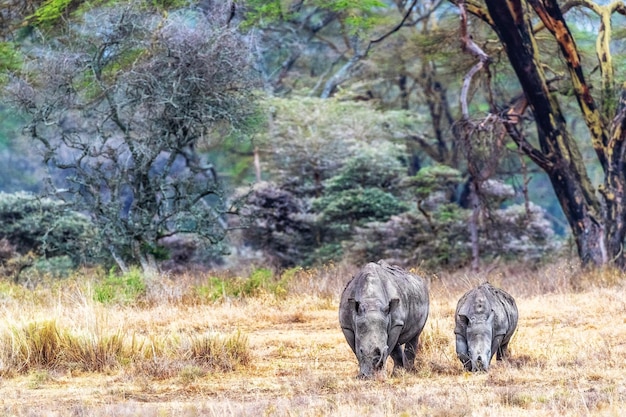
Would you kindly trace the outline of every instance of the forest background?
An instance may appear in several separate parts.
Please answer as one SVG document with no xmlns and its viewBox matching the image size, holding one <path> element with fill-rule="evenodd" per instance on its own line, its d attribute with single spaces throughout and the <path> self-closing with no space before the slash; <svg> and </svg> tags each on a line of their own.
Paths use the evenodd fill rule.
<svg viewBox="0 0 626 417">
<path fill-rule="evenodd" d="M 0 136 L 2 147 L 2 263 L 12 278 L 66 273 L 80 265 L 116 266 L 124 273 L 134 264 L 146 271 L 177 271 L 259 263 L 280 269 L 344 261 L 357 264 L 380 257 L 402 265 L 435 269 L 482 268 L 510 261 L 536 264 L 560 257 L 578 256 L 587 263 L 571 208 L 537 154 L 551 155 L 544 129 L 523 100 L 524 89 L 506 56 L 507 46 L 494 38 L 493 25 L 475 3 L 382 1 L 240 2 L 85 2 L 81 1 L 7 2 L 2 7 L 3 40 L 1 47 L 4 93 Z M 602 191 L 606 179 L 590 125 L 577 97 L 568 56 L 537 28 L 537 40 L 550 96 L 556 97 L 574 149 L 585 169 L 581 182 Z M 598 102 L 618 102 L 618 87 L 610 100 L 606 99 L 605 67 L 594 63 L 600 33 L 608 33 L 613 79 L 623 79 L 623 30 L 612 33 L 599 27 L 591 8 L 566 8 L 569 26 L 590 82 L 602 82 L 603 89 L 589 89 Z M 615 6 L 613 20 L 623 19 L 623 9 Z M 609 260 L 619 265 L 620 252 Z"/>
</svg>

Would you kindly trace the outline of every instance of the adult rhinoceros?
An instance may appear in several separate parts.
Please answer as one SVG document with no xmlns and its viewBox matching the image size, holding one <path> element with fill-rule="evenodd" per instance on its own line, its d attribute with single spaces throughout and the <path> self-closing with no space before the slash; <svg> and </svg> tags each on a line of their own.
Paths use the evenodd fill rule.
<svg viewBox="0 0 626 417">
<path fill-rule="evenodd" d="M 396 266 L 392 266 L 382 261 L 365 265 L 352 280 L 348 282 L 342 294 L 339 309 L 339 321 L 343 332 L 348 343 L 358 359 L 360 377 L 370 377 L 376 372 L 384 370 L 389 353 L 394 361 L 394 367 L 402 367 L 409 370 L 414 369 L 414 363 L 419 337 L 425 325 L 429 310 L 429 296 L 427 286 L 423 279 Z"/>
</svg>

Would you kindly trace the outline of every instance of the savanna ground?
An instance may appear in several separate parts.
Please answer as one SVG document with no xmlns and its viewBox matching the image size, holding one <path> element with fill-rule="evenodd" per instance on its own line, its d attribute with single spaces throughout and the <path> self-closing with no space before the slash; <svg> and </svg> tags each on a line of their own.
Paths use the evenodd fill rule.
<svg viewBox="0 0 626 417">
<path fill-rule="evenodd" d="M 295 272 L 278 283 L 265 283 L 242 297 L 218 296 L 213 292 L 217 279 L 183 277 L 149 282 L 144 295 L 135 301 L 101 303 L 93 300 L 98 284 L 86 278 L 39 285 L 34 291 L 5 282 L 0 289 L 1 320 L 0 325 L 0 416 L 316 416 L 580 416 L 584 415 L 621 416 L 626 408 L 626 278 L 614 271 L 581 273 L 564 263 L 533 272 L 519 268 L 491 272 L 488 276 L 461 273 L 441 276 L 429 275 L 431 303 L 430 316 L 421 339 L 417 373 L 399 372 L 371 380 L 356 379 L 357 363 L 338 326 L 337 309 L 340 292 L 355 270 L 347 266 Z M 519 327 L 510 345 L 511 360 L 492 364 L 489 374 L 464 373 L 454 353 L 453 314 L 457 299 L 468 289 L 486 279 L 507 290 L 516 298 L 520 314 Z"/>
</svg>

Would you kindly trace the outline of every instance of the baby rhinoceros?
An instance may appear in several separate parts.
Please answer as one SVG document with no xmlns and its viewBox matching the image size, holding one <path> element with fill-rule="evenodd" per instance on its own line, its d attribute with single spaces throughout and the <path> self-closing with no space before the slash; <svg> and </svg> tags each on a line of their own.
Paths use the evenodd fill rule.
<svg viewBox="0 0 626 417">
<path fill-rule="evenodd" d="M 394 362 L 394 371 L 397 366 L 413 371 L 419 336 L 424 328 L 429 313 L 429 296 L 427 286 L 423 279 L 396 266 L 392 266 L 382 261 L 366 264 L 346 286 L 342 294 L 339 309 L 339 321 L 346 339 L 357 358 L 359 365 L 359 377 L 366 378 L 371 377 L 378 372 L 384 372 L 386 360 L 390 354 Z"/>
<path fill-rule="evenodd" d="M 501 360 L 507 356 L 507 350 L 509 342 L 516 328 L 518 320 L 518 311 L 515 301 L 512 296 L 500 289 L 495 287 L 488 283 L 484 283 L 464 294 L 458 302 L 455 315 L 456 353 L 466 370 L 474 372 L 479 371 L 488 371 L 492 357 L 497 353 L 497 360 Z"/>
</svg>

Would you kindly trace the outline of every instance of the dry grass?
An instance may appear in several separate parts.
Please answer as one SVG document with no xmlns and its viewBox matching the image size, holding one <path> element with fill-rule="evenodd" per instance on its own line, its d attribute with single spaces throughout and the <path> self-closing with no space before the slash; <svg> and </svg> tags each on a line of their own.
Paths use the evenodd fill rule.
<svg viewBox="0 0 626 417">
<path fill-rule="evenodd" d="M 338 296 L 355 268 L 339 265 L 315 271 L 290 271 L 285 293 L 264 292 L 262 288 L 249 298 L 225 298 L 215 304 L 199 298 L 194 288 L 204 283 L 201 276 L 151 282 L 141 303 L 104 305 L 93 301 L 92 287 L 79 280 L 28 291 L 10 285 L 0 284 L 1 321 L 0 326 L 0 416 L 242 416 L 253 415 L 276 416 L 418 416 L 620 416 L 626 408 L 626 281 L 622 273 L 611 271 L 583 273 L 563 263 L 533 272 L 520 268 L 496 269 L 486 276 L 467 274 L 431 275 L 431 313 L 421 340 L 416 373 L 401 372 L 371 381 L 356 380 L 357 364 L 337 324 Z M 489 374 L 465 374 L 454 354 L 453 314 L 456 301 L 469 287 L 485 279 L 508 290 L 516 298 L 520 312 L 519 328 L 511 344 L 511 360 L 493 365 Z"/>
</svg>

